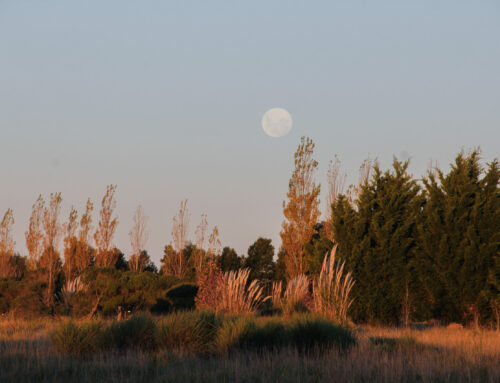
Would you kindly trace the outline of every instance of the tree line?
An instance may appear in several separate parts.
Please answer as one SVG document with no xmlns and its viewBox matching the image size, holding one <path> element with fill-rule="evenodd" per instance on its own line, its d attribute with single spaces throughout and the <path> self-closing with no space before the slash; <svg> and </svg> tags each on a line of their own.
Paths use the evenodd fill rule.
<svg viewBox="0 0 500 383">
<path fill-rule="evenodd" d="M 338 244 L 338 254 L 345 262 L 355 281 L 352 291 L 354 301 L 350 314 L 356 322 L 398 324 L 435 319 L 445 322 L 470 323 L 474 325 L 494 324 L 500 328 L 500 167 L 497 159 L 482 165 L 479 150 L 459 152 L 447 173 L 434 166 L 420 179 L 415 179 L 408 171 L 409 161 L 394 160 L 391 169 L 383 171 L 377 163 L 369 160 L 364 161 L 360 169 L 359 183 L 344 190 L 346 177 L 340 171 L 340 163 L 337 158 L 331 163 L 328 174 L 327 219 L 319 223 L 319 185 L 314 184 L 314 174 L 318 163 L 312 158 L 314 143 L 304 137 L 295 155 L 295 170 L 290 181 L 288 199 L 284 204 L 285 219 L 281 235 L 283 246 L 278 263 L 284 271 L 284 278 L 291 278 L 299 274 L 316 273 L 326 252 L 334 244 Z"/>
<path fill-rule="evenodd" d="M 178 214 L 173 218 L 171 243 L 166 245 L 159 270 L 151 261 L 146 249 L 148 237 L 147 217 L 141 205 L 137 208 L 129 234 L 132 251 L 128 258 L 112 244 L 118 221 L 114 213 L 116 185 L 109 185 L 102 200 L 95 229 L 92 222 L 93 204 L 88 200 L 81 218 L 73 207 L 66 222 L 60 223 L 61 193 L 52 193 L 47 204 L 40 195 L 33 206 L 26 236 L 27 257 L 15 252 L 12 236 L 13 212 L 8 208 L 0 225 L 0 312 L 64 313 L 76 315 L 110 314 L 119 309 L 157 311 L 192 307 L 200 279 L 215 267 L 222 272 L 249 268 L 249 282 L 258 280 L 269 295 L 273 281 L 287 282 L 301 276 L 317 276 L 327 253 L 337 244 L 337 256 L 344 261 L 355 282 L 352 289 L 354 301 L 349 314 L 355 322 L 398 324 L 435 319 L 447 322 L 500 325 L 500 170 L 498 159 L 482 165 L 479 150 L 459 153 L 447 173 L 434 166 L 421 179 L 415 179 L 408 171 L 409 162 L 394 159 L 391 169 L 382 170 L 376 161 L 366 159 L 360 167 L 359 182 L 346 188 L 346 175 L 341 172 L 340 161 L 336 156 L 330 163 L 327 178 L 327 192 L 323 212 L 320 206 L 320 185 L 315 180 L 318 163 L 313 159 L 315 144 L 308 138 L 302 138 L 294 157 L 294 166 L 286 199 L 283 203 L 284 220 L 280 234 L 282 243 L 277 255 L 270 239 L 259 238 L 249 248 L 245 257 L 230 247 L 222 247 L 217 226 L 210 230 L 206 215 L 202 215 L 192 243 L 188 238 L 190 219 L 187 199 L 181 202 Z"/>
</svg>

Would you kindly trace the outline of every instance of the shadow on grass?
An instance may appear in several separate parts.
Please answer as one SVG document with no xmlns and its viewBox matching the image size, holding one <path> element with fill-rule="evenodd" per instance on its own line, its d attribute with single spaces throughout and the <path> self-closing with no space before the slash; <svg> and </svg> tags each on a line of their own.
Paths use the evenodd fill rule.
<svg viewBox="0 0 500 383">
<path fill-rule="evenodd" d="M 390 352 L 401 351 L 408 351 L 427 352 L 431 351 L 434 352 L 438 352 L 442 350 L 439 347 L 418 342 L 414 338 L 410 336 L 406 336 L 402 337 L 370 337 L 369 339 L 371 344 L 375 346 L 382 351 Z"/>
</svg>

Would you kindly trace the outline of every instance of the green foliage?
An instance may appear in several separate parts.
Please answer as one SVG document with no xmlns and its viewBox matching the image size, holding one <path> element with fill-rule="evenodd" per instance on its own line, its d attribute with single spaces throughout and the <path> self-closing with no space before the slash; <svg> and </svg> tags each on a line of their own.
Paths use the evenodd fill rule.
<svg viewBox="0 0 500 383">
<path fill-rule="evenodd" d="M 500 191 L 499 186 L 500 172 L 498 161 L 493 161 L 485 171 L 480 164 L 480 152 L 475 150 L 467 154 L 461 152 L 456 158 L 449 173 L 445 174 L 439 170 L 430 173 L 424 181 L 426 194 L 426 202 L 419 225 L 419 275 L 426 289 L 433 315 L 454 322 L 479 321 L 479 317 L 489 317 L 490 304 L 499 294 L 498 284 L 500 273 L 494 269 L 500 250 Z"/>
<path fill-rule="evenodd" d="M 264 285 L 269 285 L 273 278 L 274 272 L 274 246 L 271 244 L 272 240 L 260 237 L 248 248 L 248 254 L 243 263 L 243 268 L 250 268 L 250 275 L 249 280 L 252 281 L 257 279 Z"/>
<path fill-rule="evenodd" d="M 157 329 L 156 324 L 152 317 L 142 314 L 123 321 L 113 322 L 110 326 L 106 328 L 103 334 L 104 342 L 104 347 L 121 350 L 128 349 L 132 349 L 151 350 L 157 348 Z"/>
<path fill-rule="evenodd" d="M 31 318 L 49 314 L 51 310 L 46 304 L 47 274 L 47 270 L 39 270 L 26 272 L 23 279 L 19 280 L 11 279 L 0 279 L 0 313 L 5 313 L 10 312 L 15 313 L 16 317 Z"/>
<path fill-rule="evenodd" d="M 407 172 L 408 162 L 401 162 L 394 160 L 392 171 L 382 172 L 377 164 L 374 168 L 374 175 L 368 183 L 362 185 L 358 200 L 352 205 L 345 196 L 340 196 L 333 207 L 332 222 L 335 237 L 339 244 L 338 251 L 341 258 L 345 259 L 347 269 L 352 271 L 356 283 L 352 292 L 354 300 L 351 312 L 355 320 L 362 321 L 393 323 L 400 323 L 406 308 L 416 319 L 424 315 L 425 305 L 417 300 L 423 296 L 414 272 L 415 264 L 416 232 L 417 218 L 423 202 L 418 185 Z"/>
<path fill-rule="evenodd" d="M 272 351 L 284 348 L 295 348 L 298 352 L 323 351 L 330 348 L 347 349 L 355 343 L 355 338 L 350 331 L 325 320 L 307 316 L 299 316 L 287 319 L 279 318 L 256 318 L 249 316 L 223 316 L 204 311 L 175 312 L 157 321 L 146 315 L 138 315 L 126 320 L 117 322 L 64 322 L 54 329 L 50 335 L 51 344 L 59 352 L 76 355 L 88 355 L 100 350 L 119 350 L 123 351 L 131 349 L 149 351 L 159 348 L 167 351 L 193 355 L 224 354 L 237 350 Z"/>
<path fill-rule="evenodd" d="M 78 324 L 72 321 L 68 321 L 58 326 L 51 332 L 49 337 L 52 345 L 56 351 L 67 354 L 78 355 L 82 356 L 91 354 L 102 348 L 104 344 L 103 325 L 101 322 L 86 322 Z"/>
<path fill-rule="evenodd" d="M 290 325 L 290 343 L 299 350 L 307 352 L 318 350 L 323 351 L 326 349 L 335 347 L 341 350 L 345 350 L 355 344 L 355 338 L 350 330 L 334 324 L 330 321 L 324 319 L 320 319 L 305 315 L 301 316 L 295 318 Z"/>
<path fill-rule="evenodd" d="M 215 342 L 215 350 L 220 353 L 226 353 L 238 349 L 244 349 L 261 351 L 266 350 L 270 351 L 282 348 L 295 348 L 298 352 L 305 353 L 316 351 L 324 351 L 330 348 L 337 348 L 343 351 L 355 344 L 355 338 L 351 331 L 335 324 L 330 321 L 306 315 L 301 315 L 290 318 L 263 318 L 257 319 L 244 316 L 229 318 L 224 321 L 217 334 Z"/>
<path fill-rule="evenodd" d="M 216 335 L 217 331 L 223 319 L 212 312 L 202 311 L 191 311 L 189 312 L 179 312 L 170 314 L 159 321 L 158 326 L 158 340 L 160 347 L 170 350 L 174 350 L 191 354 L 203 354 L 209 352 Z"/>
<path fill-rule="evenodd" d="M 194 309 L 195 305 L 195 300 L 198 290 L 198 285 L 191 283 L 180 283 L 170 288 L 166 293 L 166 297 L 171 303 L 173 309 L 178 310 L 187 310 Z"/>
<path fill-rule="evenodd" d="M 318 275 L 320 272 L 325 254 L 332 249 L 333 244 L 327 236 L 325 229 L 325 224 L 322 222 L 315 225 L 313 235 L 311 239 L 304 247 L 305 255 L 307 265 L 308 275 Z"/>
<path fill-rule="evenodd" d="M 152 310 L 158 313 L 171 309 L 172 301 L 166 297 L 167 291 L 173 286 L 179 283 L 179 279 L 172 276 L 164 276 L 149 272 L 143 272 L 121 271 L 114 268 L 98 268 L 90 267 L 82 275 L 82 281 L 87 287 L 76 294 L 73 300 L 73 314 L 78 317 L 88 315 L 99 298 L 98 312 L 105 316 L 116 315 L 119 306 L 126 311 L 136 312 Z M 181 303 L 181 298 L 177 298 L 179 306 L 188 306 L 188 302 Z"/>
<path fill-rule="evenodd" d="M 287 277 L 286 270 L 285 258 L 287 257 L 286 250 L 282 247 L 281 246 L 278 252 L 277 259 L 275 266 L 274 280 L 279 281 L 285 281 Z"/>
<path fill-rule="evenodd" d="M 216 260 L 216 264 L 218 265 L 222 272 L 226 272 L 238 269 L 242 267 L 243 258 L 239 257 L 235 249 L 228 247 L 224 247 L 220 256 L 217 256 Z"/>
</svg>

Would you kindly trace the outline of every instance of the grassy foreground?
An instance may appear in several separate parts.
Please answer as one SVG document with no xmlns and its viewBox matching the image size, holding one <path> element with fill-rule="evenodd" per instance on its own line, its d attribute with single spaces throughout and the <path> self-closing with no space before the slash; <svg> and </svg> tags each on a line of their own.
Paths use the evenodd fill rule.
<svg viewBox="0 0 500 383">
<path fill-rule="evenodd" d="M 121 344 L 124 334 L 137 334 L 137 324 L 98 322 L 89 335 L 91 350 L 63 349 L 58 336 L 74 345 L 75 339 L 82 339 L 77 331 L 63 336 L 69 322 L 0 320 L 0 382 L 7 382 L 210 382 L 404 382 L 500 382 L 500 332 L 437 328 L 418 330 L 361 327 L 355 330 L 356 342 L 349 347 L 340 346 L 331 339 L 344 339 L 342 334 L 330 339 L 329 348 L 314 347 L 304 354 L 299 329 L 307 318 L 292 318 L 290 325 L 280 319 L 253 318 L 236 318 L 222 319 L 208 316 L 201 318 L 211 326 L 198 327 L 193 337 L 192 325 L 199 326 L 200 314 L 191 314 L 190 318 L 170 316 L 154 320 L 154 328 L 144 325 L 155 333 L 142 332 L 136 339 L 139 343 Z M 269 341 L 266 330 L 281 328 L 281 336 Z M 84 321 L 73 324 L 78 328 L 90 325 Z M 99 339 L 105 339 L 108 345 L 99 344 Z M 227 328 L 220 332 L 210 325 L 217 324 L 216 329 Z M 136 326 L 131 332 L 126 326 Z M 144 339 L 152 341 L 143 345 Z M 274 344 L 280 347 L 266 347 Z M 115 347 L 108 346 L 114 342 Z"/>
</svg>

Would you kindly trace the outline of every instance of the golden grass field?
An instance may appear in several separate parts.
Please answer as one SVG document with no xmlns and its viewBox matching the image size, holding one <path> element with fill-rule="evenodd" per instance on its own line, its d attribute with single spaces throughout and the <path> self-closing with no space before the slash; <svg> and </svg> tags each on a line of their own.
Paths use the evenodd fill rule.
<svg viewBox="0 0 500 383">
<path fill-rule="evenodd" d="M 48 334 L 59 321 L 42 319 L 30 321 L 8 318 L 0 321 L 0 382 L 182 382 L 500 382 L 500 331 L 436 327 L 421 330 L 371 327 L 355 327 L 357 344 L 347 352 L 332 350 L 322 354 L 304 355 L 293 349 L 286 349 L 274 352 L 235 352 L 225 356 L 198 357 L 165 351 L 150 353 L 132 351 L 122 352 L 100 352 L 95 355 L 81 357 L 58 354 L 50 345 Z"/>
</svg>

